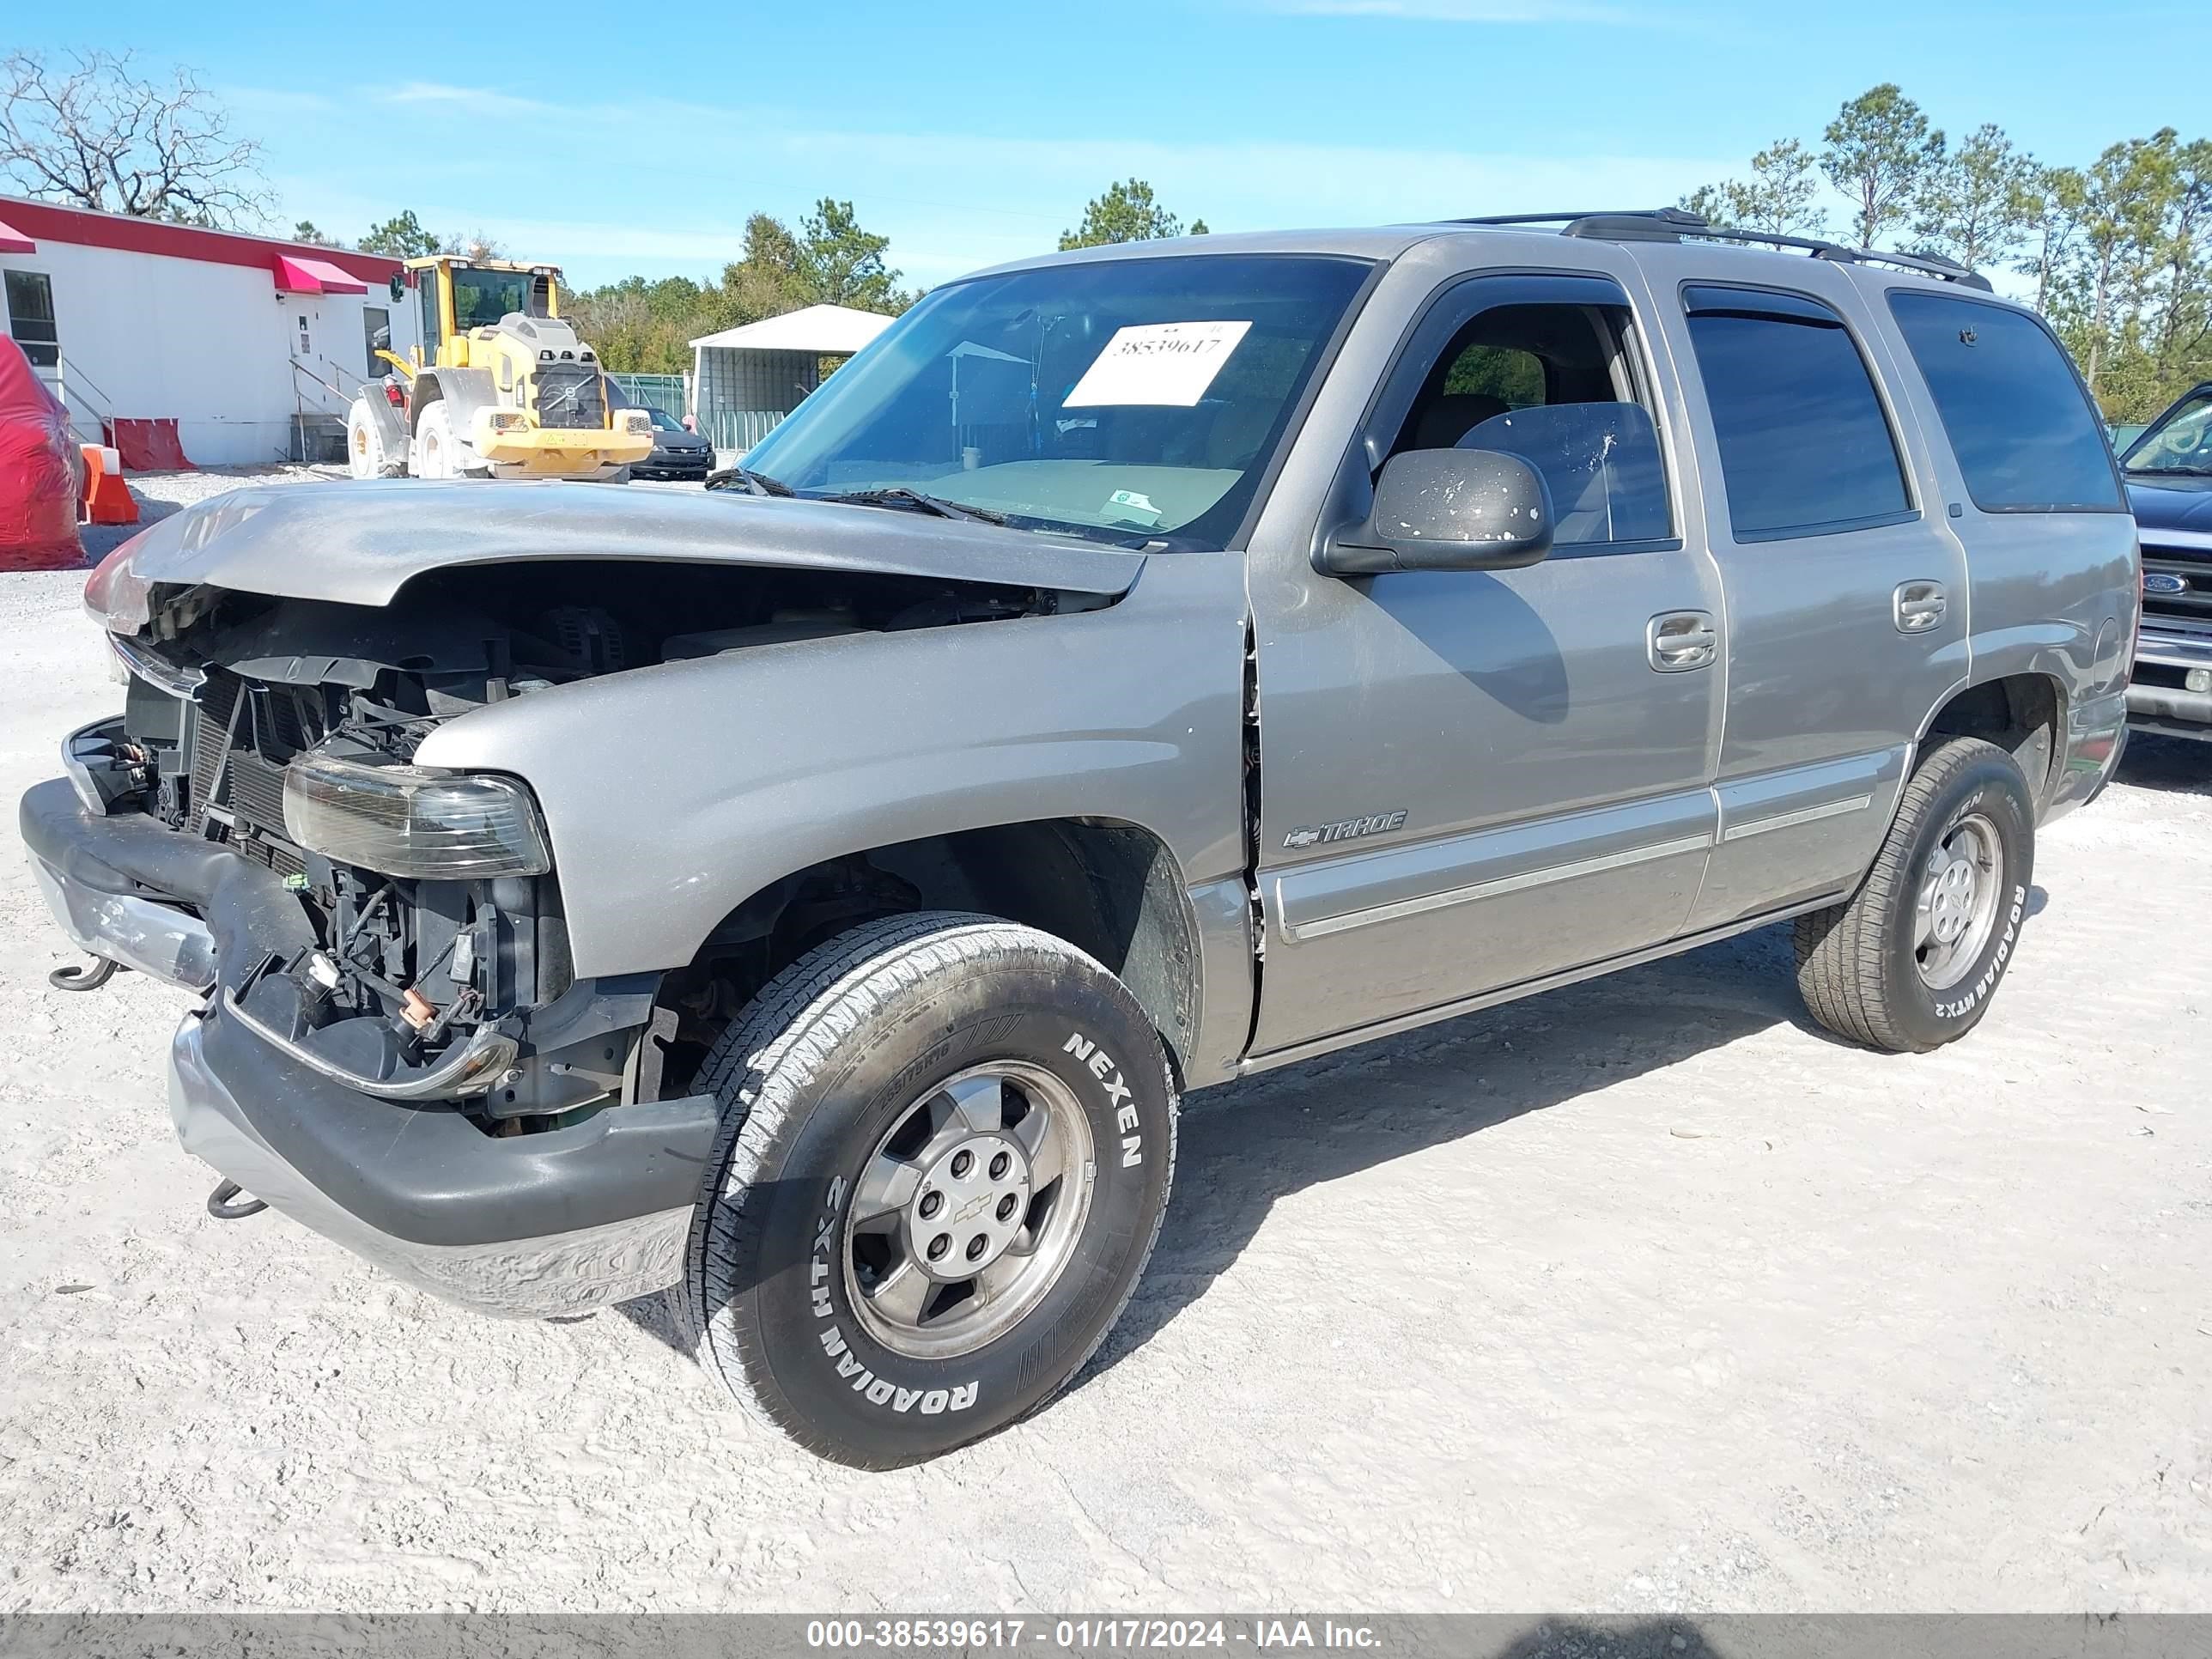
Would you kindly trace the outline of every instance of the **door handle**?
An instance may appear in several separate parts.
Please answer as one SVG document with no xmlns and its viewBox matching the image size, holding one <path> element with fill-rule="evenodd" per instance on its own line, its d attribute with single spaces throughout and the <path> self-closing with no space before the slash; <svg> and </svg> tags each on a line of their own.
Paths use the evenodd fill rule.
<svg viewBox="0 0 2212 1659">
<path fill-rule="evenodd" d="M 1680 611 L 1656 616 L 1646 624 L 1647 655 L 1651 667 L 1658 672 L 1677 672 L 1708 667 L 1717 658 L 1718 637 L 1711 614 L 1702 611 Z"/>
<path fill-rule="evenodd" d="M 1897 631 L 1908 634 L 1929 631 L 1941 624 L 1948 611 L 1948 595 L 1942 584 L 1931 580 L 1911 580 L 1898 585 L 1893 594 L 1893 617 Z"/>
</svg>

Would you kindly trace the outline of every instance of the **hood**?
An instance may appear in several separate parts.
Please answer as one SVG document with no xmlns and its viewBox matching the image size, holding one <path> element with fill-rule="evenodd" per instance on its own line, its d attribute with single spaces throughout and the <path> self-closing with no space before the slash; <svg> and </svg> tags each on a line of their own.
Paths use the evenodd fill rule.
<svg viewBox="0 0 2212 1659">
<path fill-rule="evenodd" d="M 915 576 L 1118 598 L 1133 584 L 1146 556 L 1080 541 L 902 511 L 719 492 L 683 493 L 592 483 L 381 480 L 243 488 L 181 511 L 149 527 L 104 561 L 86 586 L 86 609 L 112 631 L 135 633 L 149 621 L 151 588 L 208 586 L 236 592 L 369 606 L 386 605 L 410 578 L 457 566 L 569 559 L 696 562 Z"/>
<path fill-rule="evenodd" d="M 2155 482 L 2148 475 L 2137 474 L 2126 479 L 2131 508 L 2139 523 L 2146 527 L 2172 527 L 2212 531 L 2212 477 L 2175 475 Z"/>
</svg>

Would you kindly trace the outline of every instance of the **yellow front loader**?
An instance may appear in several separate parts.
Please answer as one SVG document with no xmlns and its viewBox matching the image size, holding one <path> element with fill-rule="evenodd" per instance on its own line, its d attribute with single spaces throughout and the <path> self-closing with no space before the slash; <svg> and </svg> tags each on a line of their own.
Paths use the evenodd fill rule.
<svg viewBox="0 0 2212 1659">
<path fill-rule="evenodd" d="M 626 479 L 629 465 L 646 459 L 654 443 L 647 412 L 618 408 L 596 354 L 560 316 L 558 268 L 442 254 L 406 261 L 421 309 L 422 349 L 404 357 L 380 349 L 393 373 L 366 388 L 348 413 L 349 466 L 354 477 Z"/>
</svg>

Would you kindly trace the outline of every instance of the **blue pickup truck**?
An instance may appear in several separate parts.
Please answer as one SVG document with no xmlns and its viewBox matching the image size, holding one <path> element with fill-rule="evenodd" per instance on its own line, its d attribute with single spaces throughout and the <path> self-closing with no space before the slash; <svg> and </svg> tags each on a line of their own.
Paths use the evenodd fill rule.
<svg viewBox="0 0 2212 1659">
<path fill-rule="evenodd" d="M 2132 726 L 2168 734 L 2212 740 L 2212 380 L 2195 386 L 2162 413 L 2121 455 L 2124 477 L 2142 545 L 2143 580 L 2142 621 L 2127 704 Z"/>
</svg>

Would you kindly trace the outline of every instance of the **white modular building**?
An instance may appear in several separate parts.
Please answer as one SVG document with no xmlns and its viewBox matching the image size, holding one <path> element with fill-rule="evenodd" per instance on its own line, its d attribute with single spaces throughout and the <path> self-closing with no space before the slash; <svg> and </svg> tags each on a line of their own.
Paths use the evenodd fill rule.
<svg viewBox="0 0 2212 1659">
<path fill-rule="evenodd" d="M 846 357 L 859 351 L 892 324 L 890 316 L 824 303 L 694 339 L 696 428 L 721 453 L 742 456 L 818 386 L 823 359 Z"/>
<path fill-rule="evenodd" d="M 112 422 L 173 423 L 175 442 L 191 464 L 213 465 L 343 458 L 343 411 L 364 383 L 386 372 L 373 354 L 381 345 L 404 356 L 421 343 L 420 307 L 397 259 L 0 196 L 0 323 L 57 392 L 83 441 L 103 441 Z"/>
</svg>

